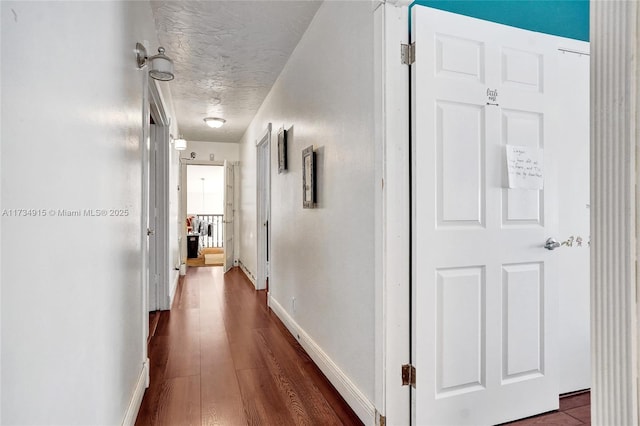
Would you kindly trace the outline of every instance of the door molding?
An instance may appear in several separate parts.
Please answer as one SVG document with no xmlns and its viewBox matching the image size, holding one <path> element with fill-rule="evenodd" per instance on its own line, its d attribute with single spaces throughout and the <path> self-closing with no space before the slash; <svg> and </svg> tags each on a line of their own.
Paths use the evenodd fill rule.
<svg viewBox="0 0 640 426">
<path fill-rule="evenodd" d="M 149 78 L 148 73 L 144 72 L 142 79 L 142 102 L 140 150 L 141 172 L 141 191 L 140 242 L 141 246 L 140 261 L 141 285 L 142 283 L 141 311 L 142 331 L 140 343 L 142 348 L 142 356 L 144 363 L 148 363 L 148 350 L 147 339 L 149 332 L 148 314 L 149 310 L 149 257 L 147 227 L 149 216 L 149 178 L 150 174 L 149 161 L 149 146 L 147 142 L 150 136 L 150 118 L 153 113 L 158 128 L 165 129 L 161 133 L 165 134 L 164 145 L 168 145 L 168 136 L 170 123 L 159 88 L 155 80 Z M 167 178 L 165 188 L 167 192 L 165 217 L 168 221 L 168 179 L 169 169 L 167 152 L 167 164 L 164 165 Z M 165 247 L 167 251 L 166 262 L 166 272 L 168 278 L 168 241 L 169 225 L 167 220 L 166 235 L 167 239 Z M 149 377 L 147 368 L 146 373 L 146 381 L 148 385 Z M 167 279 L 167 293 L 169 292 Z"/>
<path fill-rule="evenodd" d="M 169 167 L 169 153 L 170 145 L 169 136 L 170 122 L 156 80 L 149 79 L 149 97 L 150 113 L 156 123 L 155 141 L 156 145 L 156 159 L 155 166 L 150 169 L 150 173 L 155 171 L 156 199 L 156 211 L 157 215 L 155 232 L 156 240 L 156 261 L 158 272 L 157 301 L 157 308 L 161 310 L 170 309 L 170 293 L 169 272 L 170 268 L 169 243 L 170 226 L 169 221 L 169 202 L 170 198 L 169 189 L 170 172 Z"/>
<path fill-rule="evenodd" d="M 224 257 L 223 266 L 225 274 L 234 266 L 235 260 L 234 252 L 236 243 L 234 230 L 235 226 L 235 189 L 234 182 L 235 176 L 233 162 L 225 160 L 223 168 L 223 230 L 223 239 Z M 231 173 L 231 182 L 228 181 Z M 229 242 L 229 241 L 231 241 L 231 248 Z M 231 198 L 231 204 L 229 202 Z"/>
<path fill-rule="evenodd" d="M 257 253 L 256 259 L 257 277 L 255 284 L 257 290 L 263 290 L 266 286 L 266 281 L 269 274 L 268 269 L 267 253 L 270 252 L 270 239 L 268 235 L 268 227 L 264 226 L 263 221 L 270 222 L 270 186 L 271 138 L 272 124 L 269 123 L 265 132 L 261 139 L 256 142 L 256 165 L 257 169 L 256 178 L 256 229 L 257 243 L 256 247 Z M 264 163 L 261 162 L 261 150 L 264 150 L 265 159 Z"/>
<path fill-rule="evenodd" d="M 181 158 L 179 159 L 180 165 L 199 165 L 220 166 L 224 166 L 224 161 L 218 161 L 198 160 L 194 160 L 187 158 Z"/>
<path fill-rule="evenodd" d="M 374 403 L 379 416 L 384 416 L 387 424 L 410 424 L 410 387 L 401 385 L 401 365 L 410 362 L 410 224 L 410 179 L 408 166 L 410 162 L 409 87 L 409 68 L 400 61 L 400 45 L 408 43 L 408 8 L 406 2 L 385 2 L 374 10 L 374 65 L 375 162 L 375 265 L 375 386 Z"/>
<path fill-rule="evenodd" d="M 636 266 L 637 253 L 640 249 L 637 225 L 640 215 L 638 204 L 639 181 L 637 159 L 638 137 L 640 66 L 637 60 L 640 49 L 638 18 L 640 10 L 636 2 L 591 2 L 591 181 L 591 302 L 592 374 L 591 415 L 593 424 L 638 424 L 638 329 L 637 283 L 640 279 L 640 271 Z"/>
</svg>

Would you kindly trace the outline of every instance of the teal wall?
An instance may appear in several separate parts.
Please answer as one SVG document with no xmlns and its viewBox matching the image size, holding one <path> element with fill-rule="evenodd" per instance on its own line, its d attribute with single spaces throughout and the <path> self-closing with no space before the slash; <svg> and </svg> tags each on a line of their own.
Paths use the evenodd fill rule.
<svg viewBox="0 0 640 426">
<path fill-rule="evenodd" d="M 490 21 L 525 29 L 589 42 L 589 0 L 417 0 L 412 5 L 418 4 Z"/>
</svg>

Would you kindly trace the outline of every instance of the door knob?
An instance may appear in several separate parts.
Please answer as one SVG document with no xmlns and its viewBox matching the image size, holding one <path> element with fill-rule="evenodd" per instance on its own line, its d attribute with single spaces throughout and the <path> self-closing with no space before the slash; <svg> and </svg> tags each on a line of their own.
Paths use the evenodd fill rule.
<svg viewBox="0 0 640 426">
<path fill-rule="evenodd" d="M 155 234 L 153 233 L 155 233 L 153 229 L 149 228 L 147 228 L 147 234 L 148 236 L 153 235 Z"/>
<path fill-rule="evenodd" d="M 548 238 L 545 243 L 543 247 L 549 250 L 553 250 L 561 246 L 561 245 L 559 242 L 552 238 Z"/>
</svg>

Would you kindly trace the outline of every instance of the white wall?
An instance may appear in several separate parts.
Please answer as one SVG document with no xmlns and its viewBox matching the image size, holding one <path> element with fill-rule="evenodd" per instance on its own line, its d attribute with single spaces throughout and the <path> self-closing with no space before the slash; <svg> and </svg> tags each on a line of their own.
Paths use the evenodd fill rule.
<svg viewBox="0 0 640 426">
<path fill-rule="evenodd" d="M 256 273 L 256 141 L 263 136 L 269 122 L 273 123 L 271 170 L 272 200 L 271 227 L 272 245 L 270 295 L 371 402 L 374 397 L 374 222 L 373 13 L 370 2 L 324 2 L 241 141 L 241 223 L 240 260 L 252 273 Z M 302 209 L 302 150 L 311 144 L 316 148 L 318 207 L 314 209 Z M 277 129 L 295 127 L 288 148 L 289 171 L 280 175 L 277 171 Z M 296 297 L 295 312 L 290 301 Z"/>
<path fill-rule="evenodd" d="M 1 27 L 2 209 L 40 209 L 47 216 L 25 217 L 2 216 L 2 424 L 121 424 L 143 367 L 143 300 L 140 265 L 141 251 L 141 142 L 143 71 L 136 70 L 134 48 L 137 41 L 149 40 L 151 46 L 158 46 L 149 2 L 3 2 Z M 128 211 L 127 217 L 57 217 L 58 209 L 122 209 Z"/>
<path fill-rule="evenodd" d="M 224 167 L 218 166 L 187 165 L 187 214 L 199 213 L 224 214 Z M 205 179 L 203 184 L 201 178 Z"/>
<path fill-rule="evenodd" d="M 238 161 L 240 148 L 239 144 L 235 143 L 207 142 L 205 141 L 187 141 L 187 150 L 181 151 L 180 158 L 190 158 L 191 151 L 196 153 L 196 160 L 201 161 L 210 161 L 210 154 L 214 154 L 214 161 L 222 161 L 226 160 L 231 161 Z"/>
</svg>

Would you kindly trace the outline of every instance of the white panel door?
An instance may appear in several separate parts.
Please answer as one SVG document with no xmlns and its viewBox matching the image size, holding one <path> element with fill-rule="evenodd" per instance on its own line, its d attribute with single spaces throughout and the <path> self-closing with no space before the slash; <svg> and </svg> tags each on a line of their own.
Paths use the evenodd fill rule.
<svg viewBox="0 0 640 426">
<path fill-rule="evenodd" d="M 417 425 L 487 425 L 510 421 L 558 408 L 557 330 L 557 252 L 544 249 L 545 240 L 557 234 L 557 181 L 553 154 L 558 119 L 553 116 L 558 105 L 554 77 L 558 38 L 415 5 L 412 18 L 416 55 L 412 67 L 413 179 L 413 304 L 412 351 L 418 379 L 413 398 L 413 419 Z M 544 190 L 509 189 L 506 165 L 506 145 L 524 146 L 543 155 Z"/>
<path fill-rule="evenodd" d="M 270 126 L 267 132 L 257 145 L 256 150 L 256 155 L 257 171 L 256 175 L 257 201 L 256 205 L 257 209 L 257 274 L 255 286 L 257 290 L 268 289 L 269 270 L 270 228 L 269 229 L 270 213 Z"/>
<path fill-rule="evenodd" d="M 590 226 L 589 206 L 590 202 L 589 143 L 589 70 L 590 60 L 588 55 L 575 52 L 589 52 L 589 45 L 585 42 L 562 43 L 566 51 L 558 56 L 558 75 L 562 82 L 560 93 L 562 100 L 561 116 L 563 120 L 560 150 L 556 151 L 558 163 L 563 165 L 559 170 L 559 237 L 570 242 L 556 253 L 560 261 L 559 276 L 559 327 L 558 331 L 560 372 L 559 393 L 565 393 L 585 389 L 591 387 L 590 308 L 590 248 L 589 244 Z"/>
<path fill-rule="evenodd" d="M 224 271 L 226 272 L 233 267 L 234 261 L 234 193 L 234 180 L 233 165 L 225 159 L 224 164 L 224 227 L 223 231 L 224 239 Z"/>
</svg>

